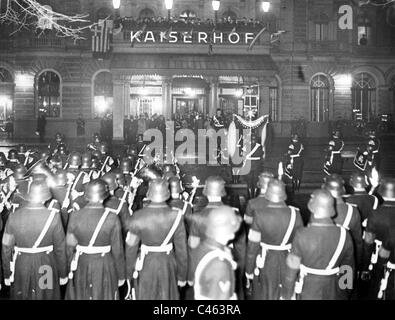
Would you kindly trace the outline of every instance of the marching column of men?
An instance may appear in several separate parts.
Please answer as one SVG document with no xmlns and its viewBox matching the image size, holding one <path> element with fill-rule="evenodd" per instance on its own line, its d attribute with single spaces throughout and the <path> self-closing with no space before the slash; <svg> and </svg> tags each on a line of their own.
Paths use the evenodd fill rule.
<svg viewBox="0 0 395 320">
<path fill-rule="evenodd" d="M 395 217 L 395 180 L 372 178 L 368 182 L 361 171 L 351 175 L 352 194 L 346 194 L 344 180 L 339 174 L 329 174 L 320 189 L 313 192 L 307 205 L 311 214 L 308 224 L 304 225 L 299 209 L 288 204 L 286 186 L 269 171 L 256 174 L 258 194 L 247 203 L 245 212 L 228 204 L 224 180 L 217 176 L 208 177 L 204 185 L 203 194 L 207 201 L 203 206 L 193 199 L 200 181 L 193 181 L 187 193 L 174 164 L 144 164 L 138 150 L 129 151 L 118 159 L 111 156 L 107 145 L 101 142 L 97 134 L 83 155 L 74 151 L 69 153 L 61 135 L 57 135 L 47 152 L 41 154 L 26 151 L 26 147 L 20 146 L 21 154 L 9 152 L 8 158 L 0 154 L 1 192 L 2 265 L 4 284 L 10 287 L 10 299 L 153 299 L 157 300 L 178 299 L 251 299 L 258 300 L 299 299 L 350 299 L 354 298 L 395 299 Z M 289 155 L 293 155 L 293 169 L 304 165 L 298 163 L 303 146 L 295 135 Z"/>
</svg>

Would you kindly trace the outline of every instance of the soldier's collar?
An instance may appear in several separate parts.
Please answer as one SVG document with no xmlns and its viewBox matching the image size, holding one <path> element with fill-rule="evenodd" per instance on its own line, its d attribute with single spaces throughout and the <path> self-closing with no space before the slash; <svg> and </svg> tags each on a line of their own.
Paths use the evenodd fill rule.
<svg viewBox="0 0 395 320">
<path fill-rule="evenodd" d="M 215 248 L 220 249 L 225 251 L 228 248 L 222 244 L 221 244 L 215 240 L 211 238 L 206 238 L 204 241 L 204 242 L 207 246 L 211 248 Z"/>
<path fill-rule="evenodd" d="M 315 216 L 311 216 L 311 217 L 310 221 L 308 225 L 311 226 L 334 226 L 335 224 L 331 218 L 318 218 L 320 219 L 313 217 Z"/>
<path fill-rule="evenodd" d="M 102 203 L 98 203 L 88 202 L 88 205 L 87 203 L 86 208 L 104 208 L 104 205 Z"/>
<path fill-rule="evenodd" d="M 165 202 L 160 203 L 156 203 L 150 202 L 151 203 L 147 204 L 147 207 L 156 207 L 154 208 L 168 207 L 167 203 Z"/>
</svg>

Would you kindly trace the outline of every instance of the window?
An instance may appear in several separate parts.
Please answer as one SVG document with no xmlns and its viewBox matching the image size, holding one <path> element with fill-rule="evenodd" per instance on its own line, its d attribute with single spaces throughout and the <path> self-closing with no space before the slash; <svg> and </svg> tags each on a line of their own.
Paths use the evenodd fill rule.
<svg viewBox="0 0 395 320">
<path fill-rule="evenodd" d="M 371 36 L 372 34 L 371 29 L 371 25 L 370 20 L 366 17 L 362 16 L 358 18 L 358 45 L 363 46 L 365 46 L 371 44 Z"/>
<path fill-rule="evenodd" d="M 372 120 L 376 114 L 376 85 L 375 81 L 371 75 L 367 73 L 360 73 L 355 76 L 353 80 L 352 91 L 352 104 L 353 108 L 354 118 L 361 119 L 368 121 Z"/>
<path fill-rule="evenodd" d="M 269 87 L 269 116 L 272 122 L 273 120 L 274 122 L 279 120 L 279 112 L 278 108 L 279 104 L 279 96 L 278 87 Z"/>
<path fill-rule="evenodd" d="M 141 10 L 139 14 L 139 18 L 153 18 L 155 15 L 153 10 L 149 8 L 145 8 Z"/>
<path fill-rule="evenodd" d="M 329 113 L 329 99 L 330 85 L 329 81 L 327 77 L 323 75 L 317 75 L 311 79 L 311 120 L 317 122 L 321 122 L 328 121 Z"/>
<path fill-rule="evenodd" d="M 320 23 L 316 23 L 315 26 L 315 40 L 318 41 L 324 41 L 328 40 L 328 24 Z"/>
<path fill-rule="evenodd" d="M 196 13 L 194 11 L 187 9 L 188 10 L 184 10 L 180 15 L 180 18 L 182 18 L 186 20 L 191 19 L 193 19 L 197 17 Z"/>
<path fill-rule="evenodd" d="M 39 113 L 43 113 L 49 118 L 59 118 L 61 109 L 61 83 L 60 76 L 56 72 L 52 71 L 44 71 L 38 76 L 37 85 L 38 109 Z"/>
<path fill-rule="evenodd" d="M 237 19 L 237 17 L 236 13 L 231 10 L 229 10 L 225 11 L 222 15 L 222 18 L 228 20 L 229 22 L 229 20 L 233 21 Z"/>
<path fill-rule="evenodd" d="M 395 114 L 395 76 L 393 76 L 390 82 L 390 88 L 392 99 L 392 108 L 390 113 Z"/>
<path fill-rule="evenodd" d="M 13 78 L 11 74 L 7 69 L 3 68 L 0 67 L 0 83 L 11 83 L 13 82 Z"/>
<path fill-rule="evenodd" d="M 106 71 L 102 71 L 95 76 L 94 83 L 94 111 L 95 117 L 101 118 L 112 112 L 113 104 L 113 89 L 112 76 L 110 72 Z"/>
</svg>

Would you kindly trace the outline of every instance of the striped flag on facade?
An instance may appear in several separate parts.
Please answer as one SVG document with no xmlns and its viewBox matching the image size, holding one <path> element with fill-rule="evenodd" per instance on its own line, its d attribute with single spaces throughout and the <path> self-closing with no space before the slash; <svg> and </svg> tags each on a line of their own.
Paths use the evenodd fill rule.
<svg viewBox="0 0 395 320">
<path fill-rule="evenodd" d="M 110 42 L 112 34 L 113 28 L 113 20 L 102 19 L 96 24 L 92 30 L 93 33 L 92 38 L 92 52 L 94 57 L 100 59 L 106 58 L 110 50 Z"/>
</svg>

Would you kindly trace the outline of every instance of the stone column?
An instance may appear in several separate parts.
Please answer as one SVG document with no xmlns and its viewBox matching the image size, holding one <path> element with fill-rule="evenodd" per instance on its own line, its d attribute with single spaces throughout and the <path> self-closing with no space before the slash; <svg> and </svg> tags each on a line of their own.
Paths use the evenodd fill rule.
<svg viewBox="0 0 395 320">
<path fill-rule="evenodd" d="M 129 108 L 130 102 L 130 77 L 121 75 L 113 75 L 113 140 L 123 140 L 123 125 L 125 110 L 127 108 Z"/>
<path fill-rule="evenodd" d="M 210 95 L 208 112 L 210 117 L 214 115 L 216 112 L 217 107 L 218 109 L 218 78 L 214 77 L 212 78 L 210 78 Z"/>
<path fill-rule="evenodd" d="M 169 77 L 163 77 L 162 84 L 162 101 L 163 115 L 165 116 L 166 120 L 169 119 L 169 121 L 172 117 L 173 110 L 172 109 L 172 98 L 171 94 L 172 84 L 172 79 Z"/>
</svg>

